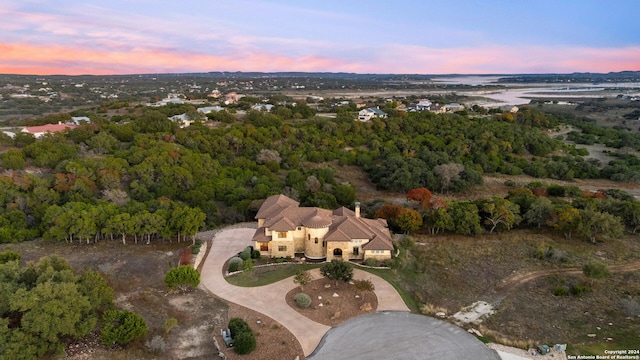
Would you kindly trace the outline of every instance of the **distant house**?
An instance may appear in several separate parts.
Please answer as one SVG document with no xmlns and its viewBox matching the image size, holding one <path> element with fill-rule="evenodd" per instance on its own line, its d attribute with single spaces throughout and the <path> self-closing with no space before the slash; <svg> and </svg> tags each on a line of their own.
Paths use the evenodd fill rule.
<svg viewBox="0 0 640 360">
<path fill-rule="evenodd" d="M 72 129 L 76 128 L 76 125 L 72 125 L 59 123 L 57 124 L 49 124 L 40 126 L 26 127 L 21 130 L 22 132 L 31 134 L 36 138 L 40 138 L 47 133 L 53 133 Z"/>
<path fill-rule="evenodd" d="M 67 124 L 79 125 L 83 123 L 87 123 L 87 124 L 91 123 L 91 119 L 88 117 L 84 116 L 80 116 L 78 117 L 72 117 L 70 122 L 67 123 Z"/>
<path fill-rule="evenodd" d="M 177 124 L 180 128 L 184 128 L 190 126 L 194 121 L 195 120 L 191 120 L 189 116 L 185 113 L 177 115 L 168 118 L 168 119 Z"/>
<path fill-rule="evenodd" d="M 370 108 L 363 109 L 359 111 L 358 116 L 358 120 L 365 122 L 377 117 L 380 118 L 386 118 L 388 114 L 384 112 L 377 107 L 368 107 Z"/>
<path fill-rule="evenodd" d="M 437 114 L 441 114 L 446 112 L 446 109 L 444 105 L 435 104 L 431 104 L 428 109 L 429 111 Z"/>
<path fill-rule="evenodd" d="M 452 103 L 450 104 L 444 105 L 446 113 L 447 112 L 455 112 L 464 110 L 466 108 L 462 105 L 457 103 Z"/>
<path fill-rule="evenodd" d="M 159 101 L 155 103 L 149 104 L 146 105 L 157 107 L 162 106 L 164 106 L 170 104 L 182 104 L 186 101 L 178 94 L 174 94 L 170 93 L 172 94 L 168 94 L 166 98 Z"/>
<path fill-rule="evenodd" d="M 238 102 L 244 95 L 242 94 L 238 94 L 235 92 L 231 92 L 225 95 L 225 97 L 224 104 L 227 105 L 234 104 Z"/>
<path fill-rule="evenodd" d="M 269 104 L 256 104 L 250 107 L 252 108 L 250 109 L 254 110 L 268 112 L 270 112 L 274 106 L 275 105 Z"/>
<path fill-rule="evenodd" d="M 422 100 L 415 105 L 415 110 L 418 111 L 422 111 L 429 110 L 429 108 L 432 104 L 432 102 L 428 100 Z"/>
<path fill-rule="evenodd" d="M 197 108 L 197 111 L 203 114 L 207 114 L 216 111 L 214 112 L 218 112 L 224 110 L 224 108 L 220 106 L 211 106 L 207 107 L 203 107 Z"/>
<path fill-rule="evenodd" d="M 332 211 L 315 207 L 300 207 L 298 202 L 283 195 L 275 195 L 266 199 L 260 208 L 255 218 L 258 222 L 258 228 L 253 237 L 254 248 L 260 251 L 262 255 L 273 257 L 293 257 L 297 254 L 301 254 L 310 259 L 325 259 L 329 261 L 333 259 L 352 259 L 365 260 L 370 258 L 382 260 L 390 259 L 393 251 L 391 236 L 386 220 L 361 218 L 359 203 L 356 203 L 355 212 L 344 207 Z"/>
</svg>

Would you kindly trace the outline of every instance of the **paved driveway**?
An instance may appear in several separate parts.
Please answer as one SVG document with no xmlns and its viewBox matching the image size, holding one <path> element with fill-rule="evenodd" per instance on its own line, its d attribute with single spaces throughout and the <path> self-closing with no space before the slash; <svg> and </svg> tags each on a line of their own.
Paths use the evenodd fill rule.
<svg viewBox="0 0 640 360">
<path fill-rule="evenodd" d="M 305 355 L 310 354 L 316 347 L 324 334 L 331 328 L 308 319 L 289 307 L 286 302 L 285 297 L 289 291 L 297 286 L 291 277 L 269 285 L 260 287 L 238 287 L 230 284 L 223 278 L 223 264 L 230 258 L 251 244 L 251 239 L 256 229 L 241 228 L 225 230 L 218 233 L 213 240 L 212 246 L 202 268 L 201 282 L 209 291 L 225 300 L 244 306 L 264 314 L 270 317 L 284 326 L 297 338 L 301 345 Z"/>
<path fill-rule="evenodd" d="M 463 359 L 486 360 L 500 360 L 498 353 L 489 348 L 463 329 L 449 323 L 429 317 L 403 312 L 379 312 L 372 314 L 360 316 L 347 321 L 329 331 L 318 348 L 308 359 L 313 360 L 338 360 L 342 359 L 357 360 L 383 359 L 388 360 L 416 360 L 421 359 L 456 360 Z"/>
<path fill-rule="evenodd" d="M 389 283 L 377 276 L 354 268 L 354 279 L 369 279 L 375 285 L 375 292 L 378 299 L 378 313 L 357 317 L 346 322 L 330 331 L 330 327 L 310 320 L 289 307 L 285 299 L 286 294 L 297 286 L 291 277 L 269 285 L 258 287 L 238 287 L 230 284 L 223 278 L 223 266 L 228 259 L 250 245 L 255 229 L 247 228 L 226 229 L 215 235 L 208 255 L 203 264 L 201 278 L 202 285 L 211 292 L 225 300 L 241 305 L 264 314 L 283 325 L 298 339 L 306 357 L 316 350 L 313 359 L 422 359 L 426 358 L 451 359 L 469 358 L 470 353 L 475 360 L 497 359 L 483 353 L 496 354 L 459 327 L 428 317 L 411 314 L 399 295 Z M 311 274 L 316 278 L 320 277 L 319 272 L 316 268 Z M 400 346 L 403 350 L 403 357 L 396 357 Z M 448 357 L 448 353 L 458 355 Z M 462 352 L 467 356 L 459 356 Z"/>
</svg>

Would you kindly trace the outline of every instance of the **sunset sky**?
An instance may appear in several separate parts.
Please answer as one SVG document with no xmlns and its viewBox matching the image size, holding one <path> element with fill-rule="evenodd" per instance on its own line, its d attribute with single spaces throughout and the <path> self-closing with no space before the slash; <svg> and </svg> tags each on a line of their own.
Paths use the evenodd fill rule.
<svg viewBox="0 0 640 360">
<path fill-rule="evenodd" d="M 341 0 L 304 1 L 284 0 L 183 1 L 133 0 L 83 1 L 61 0 L 0 1 L 0 74 L 125 74 L 223 71 L 284 71 L 372 73 L 473 74 L 604 72 L 640 69 L 640 1 L 634 0 L 513 0 L 381 1 Z"/>
</svg>

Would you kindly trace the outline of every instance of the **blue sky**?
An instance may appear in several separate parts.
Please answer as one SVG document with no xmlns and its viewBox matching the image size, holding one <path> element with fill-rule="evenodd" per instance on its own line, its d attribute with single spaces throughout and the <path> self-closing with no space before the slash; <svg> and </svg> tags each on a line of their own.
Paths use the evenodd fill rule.
<svg viewBox="0 0 640 360">
<path fill-rule="evenodd" d="M 51 74 L 107 74 L 218 71 L 314 71 L 374 73 L 417 73 L 430 74 L 463 73 L 529 73 L 640 70 L 640 0 L 596 1 L 406 1 L 286 1 L 282 0 L 182 1 L 115 0 L 107 1 L 10 1 L 0 0 L 0 73 Z"/>
</svg>

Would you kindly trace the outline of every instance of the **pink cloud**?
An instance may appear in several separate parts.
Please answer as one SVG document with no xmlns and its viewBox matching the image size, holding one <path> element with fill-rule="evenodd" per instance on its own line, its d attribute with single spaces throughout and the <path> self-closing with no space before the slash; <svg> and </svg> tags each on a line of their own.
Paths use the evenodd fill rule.
<svg viewBox="0 0 640 360">
<path fill-rule="evenodd" d="M 414 73 L 437 74 L 464 73 L 472 74 L 501 73 L 557 73 L 580 72 L 604 72 L 630 70 L 640 70 L 640 47 L 612 48 L 552 47 L 522 45 L 517 47 L 491 46 L 483 48 L 460 48 L 436 49 L 413 46 L 401 46 L 393 47 L 386 53 L 380 56 L 376 62 L 378 66 L 382 65 L 394 73 Z M 361 65 L 364 71 L 371 65 L 365 63 Z"/>
<path fill-rule="evenodd" d="M 86 74 L 120 74 L 166 72 L 193 72 L 223 70 L 244 71 L 316 71 L 320 69 L 341 68 L 341 62 L 333 59 L 310 56 L 294 58 L 267 52 L 255 52 L 235 57 L 219 56 L 187 52 L 180 50 L 163 50 L 143 48 L 136 48 L 126 51 L 105 51 L 56 45 L 38 46 L 27 44 L 16 44 L 0 43 L 0 73 L 43 74 L 67 74 L 71 75 Z"/>
<path fill-rule="evenodd" d="M 599 72 L 630 70 L 640 70 L 640 47 L 614 48 L 597 49 L 593 48 L 566 48 L 531 46 L 512 47 L 494 46 L 483 48 L 453 48 L 447 49 L 412 46 L 392 46 L 381 49 L 367 49 L 368 56 L 364 57 L 356 50 L 358 57 L 351 59 L 312 55 L 292 56 L 250 47 L 239 49 L 232 55 L 215 55 L 175 49 L 162 49 L 143 47 L 106 47 L 102 49 L 55 45 L 41 45 L 0 42 L 0 73 L 37 74 L 66 74 L 70 75 L 87 74 L 120 74 L 170 72 L 198 72 L 222 70 L 237 71 L 318 71 L 374 73 L 409 73 L 440 74 L 457 73 L 480 74 L 484 73 Z"/>
</svg>

